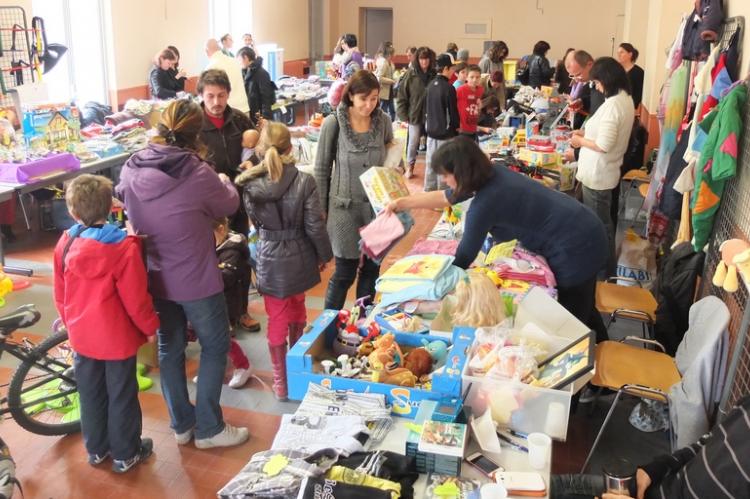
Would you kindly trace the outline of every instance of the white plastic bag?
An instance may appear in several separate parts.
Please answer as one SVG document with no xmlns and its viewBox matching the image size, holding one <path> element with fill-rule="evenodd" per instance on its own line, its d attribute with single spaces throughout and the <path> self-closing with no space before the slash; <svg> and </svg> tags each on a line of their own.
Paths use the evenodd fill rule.
<svg viewBox="0 0 750 499">
<path fill-rule="evenodd" d="M 625 234 L 621 246 L 617 266 L 617 277 L 621 277 L 634 279 L 640 282 L 644 289 L 652 289 L 657 274 L 656 259 L 656 247 L 646 239 L 639 236 L 631 229 L 628 229 Z M 618 280 L 618 284 L 627 286 L 636 284 L 626 280 Z"/>
</svg>

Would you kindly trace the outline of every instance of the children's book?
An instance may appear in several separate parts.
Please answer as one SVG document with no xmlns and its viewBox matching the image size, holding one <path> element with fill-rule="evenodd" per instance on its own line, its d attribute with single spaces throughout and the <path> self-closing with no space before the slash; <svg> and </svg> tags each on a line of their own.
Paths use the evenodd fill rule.
<svg viewBox="0 0 750 499">
<path fill-rule="evenodd" d="M 466 424 L 443 422 L 428 420 L 423 423 L 422 432 L 418 446 L 418 450 L 421 452 L 452 456 L 463 458 L 467 437 L 466 439 L 467 428 Z"/>
</svg>

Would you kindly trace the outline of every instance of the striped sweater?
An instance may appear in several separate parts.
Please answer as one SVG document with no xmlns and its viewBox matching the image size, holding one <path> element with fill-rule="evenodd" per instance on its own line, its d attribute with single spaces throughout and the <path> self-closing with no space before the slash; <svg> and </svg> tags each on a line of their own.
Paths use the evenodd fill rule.
<svg viewBox="0 0 750 499">
<path fill-rule="evenodd" d="M 674 499 L 681 498 L 705 498 L 709 499 L 730 498 L 750 498 L 750 395 L 738 402 L 723 421 L 696 443 L 681 449 L 670 455 L 665 455 L 657 458 L 643 468 L 651 478 L 652 486 L 647 490 L 646 498 Z"/>
</svg>

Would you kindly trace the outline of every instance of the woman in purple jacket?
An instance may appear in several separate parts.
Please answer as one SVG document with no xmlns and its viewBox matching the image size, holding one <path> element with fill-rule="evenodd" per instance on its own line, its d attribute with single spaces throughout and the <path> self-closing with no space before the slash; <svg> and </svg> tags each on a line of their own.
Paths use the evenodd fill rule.
<svg viewBox="0 0 750 499">
<path fill-rule="evenodd" d="M 212 221 L 235 213 L 239 204 L 239 197 L 228 176 L 216 173 L 203 159 L 205 150 L 198 138 L 203 122 L 203 112 L 199 105 L 186 100 L 176 100 L 165 109 L 157 129 L 158 134 L 145 149 L 133 155 L 124 166 L 116 193 L 124 202 L 130 222 L 136 233 L 146 237 L 147 261 L 151 291 L 161 323 L 158 340 L 162 392 L 167 403 L 177 444 L 186 445 L 195 436 L 195 446 L 200 449 L 236 445 L 248 440 L 248 428 L 237 428 L 224 423 L 219 402 L 229 346 L 229 325 L 221 275 L 216 255 Z M 201 354 L 195 407 L 189 400 L 185 370 L 186 327 L 189 320 L 201 345 Z"/>
</svg>

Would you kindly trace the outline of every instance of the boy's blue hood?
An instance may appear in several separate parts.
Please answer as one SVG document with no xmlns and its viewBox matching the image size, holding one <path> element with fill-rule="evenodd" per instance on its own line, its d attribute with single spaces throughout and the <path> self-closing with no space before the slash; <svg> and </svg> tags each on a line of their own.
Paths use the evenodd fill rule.
<svg viewBox="0 0 750 499">
<path fill-rule="evenodd" d="M 115 244 L 123 241 L 127 237 L 127 233 L 123 230 L 112 224 L 105 224 L 100 228 L 93 228 L 93 227 L 85 229 L 78 237 L 86 239 L 91 239 L 106 244 Z M 79 232 L 83 226 L 80 224 L 76 224 L 69 229 L 68 228 L 68 233 L 71 237 Z"/>
</svg>

